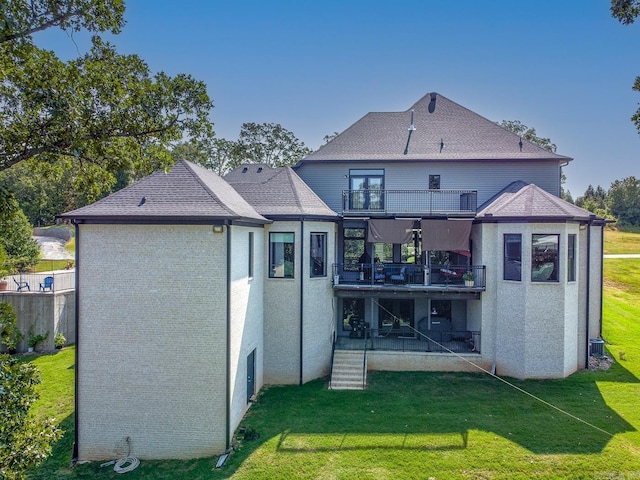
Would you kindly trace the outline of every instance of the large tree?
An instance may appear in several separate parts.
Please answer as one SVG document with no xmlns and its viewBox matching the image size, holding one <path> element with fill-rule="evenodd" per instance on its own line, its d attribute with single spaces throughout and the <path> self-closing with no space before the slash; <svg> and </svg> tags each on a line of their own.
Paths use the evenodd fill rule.
<svg viewBox="0 0 640 480">
<path fill-rule="evenodd" d="M 611 12 L 612 16 L 620 21 L 624 25 L 628 25 L 634 23 L 635 19 L 640 15 L 640 0 L 611 0 Z M 638 108 L 635 113 L 631 118 L 631 119 L 640 134 L 640 108 Z M 640 75 L 635 80 L 634 84 L 632 87 L 633 90 L 640 92 Z"/>
<path fill-rule="evenodd" d="M 101 185 L 93 190 L 100 193 L 108 190 L 115 181 L 115 175 L 124 170 L 148 170 L 171 163 L 168 146 L 186 136 L 195 138 L 212 131 L 208 116 L 212 105 L 204 84 L 183 73 L 171 77 L 162 72 L 152 74 L 147 64 L 138 55 L 119 55 L 114 46 L 104 41 L 97 35 L 93 37 L 91 49 L 79 58 L 68 62 L 61 61 L 54 52 L 37 47 L 32 37 L 35 33 L 48 28 L 57 27 L 67 30 L 118 33 L 124 24 L 122 0 L 14 0 L 3 3 L 0 24 L 0 170 L 6 169 L 22 161 L 33 158 L 43 162 L 72 161 L 86 179 L 85 189 L 96 183 Z"/>
<path fill-rule="evenodd" d="M 275 167 L 295 165 L 302 158 L 313 152 L 290 131 L 278 124 L 268 123 L 256 124 L 258 123 L 249 122 L 242 125 L 237 145 L 240 163 L 260 163 Z"/>
<path fill-rule="evenodd" d="M 621 225 L 640 226 L 640 180 L 632 176 L 621 180 L 617 180 L 613 182 L 609 190 L 606 200 L 606 204 L 609 210 L 616 218 Z"/>
</svg>

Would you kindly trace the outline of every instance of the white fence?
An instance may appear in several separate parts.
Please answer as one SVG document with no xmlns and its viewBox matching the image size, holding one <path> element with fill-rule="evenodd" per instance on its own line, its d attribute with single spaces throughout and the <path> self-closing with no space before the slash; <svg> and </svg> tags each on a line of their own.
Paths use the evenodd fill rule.
<svg viewBox="0 0 640 480">
<path fill-rule="evenodd" d="M 8 282 L 6 291 L 25 293 L 36 292 L 51 292 L 75 289 L 75 268 L 68 270 L 63 270 L 35 273 L 26 273 L 11 275 L 4 279 Z"/>
</svg>

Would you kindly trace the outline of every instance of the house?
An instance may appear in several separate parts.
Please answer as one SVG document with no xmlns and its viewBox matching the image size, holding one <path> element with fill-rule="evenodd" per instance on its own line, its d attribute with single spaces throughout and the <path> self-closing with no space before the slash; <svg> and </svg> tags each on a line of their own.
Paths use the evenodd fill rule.
<svg viewBox="0 0 640 480">
<path fill-rule="evenodd" d="M 159 172 L 89 206 L 61 215 L 76 224 L 77 260 L 76 458 L 97 460 L 130 454 L 142 458 L 187 458 L 223 453 L 255 393 L 265 384 L 301 384 L 315 378 L 337 375 L 337 359 L 344 354 L 357 354 L 355 365 L 364 386 L 368 370 L 488 370 L 521 378 L 563 377 L 587 366 L 590 339 L 600 334 L 603 219 L 560 199 L 561 168 L 572 160 L 537 146 L 436 93 L 430 93 L 404 112 L 370 113 L 292 168 L 245 164 L 222 178 L 190 162 L 180 161 L 167 173 Z"/>
<path fill-rule="evenodd" d="M 366 329 L 371 339 L 367 360 L 369 369 L 476 370 L 480 368 L 522 378 L 563 377 L 587 365 L 590 338 L 600 336 L 602 244 L 604 219 L 560 199 L 561 169 L 572 159 L 546 150 L 436 93 L 428 93 L 405 112 L 377 112 L 367 114 L 327 144 L 298 163 L 294 169 L 319 197 L 341 216 L 338 233 L 334 288 L 338 306 L 337 348 L 352 348 L 354 330 Z M 465 286 L 464 277 L 472 278 L 471 287 Z"/>
</svg>

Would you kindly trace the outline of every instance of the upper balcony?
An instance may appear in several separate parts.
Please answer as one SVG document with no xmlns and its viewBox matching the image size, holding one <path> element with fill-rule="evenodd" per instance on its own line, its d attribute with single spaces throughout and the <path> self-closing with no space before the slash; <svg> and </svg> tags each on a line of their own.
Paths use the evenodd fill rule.
<svg viewBox="0 0 640 480">
<path fill-rule="evenodd" d="M 462 216 L 475 216 L 477 207 L 477 191 L 471 190 L 398 190 L 361 189 L 357 190 L 343 190 L 342 197 L 342 216 L 385 216 L 410 215 L 429 216 L 433 215 Z"/>
</svg>

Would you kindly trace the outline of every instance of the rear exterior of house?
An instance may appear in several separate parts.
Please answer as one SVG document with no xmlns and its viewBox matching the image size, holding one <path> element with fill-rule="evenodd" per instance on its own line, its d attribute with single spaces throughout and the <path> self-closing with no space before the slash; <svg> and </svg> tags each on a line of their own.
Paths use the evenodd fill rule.
<svg viewBox="0 0 640 480">
<path fill-rule="evenodd" d="M 183 160 L 168 173 L 157 173 L 94 204 L 61 216 L 76 223 L 77 261 L 76 458 L 95 460 L 131 455 L 143 458 L 190 458 L 223 453 L 256 392 L 265 384 L 300 384 L 330 374 L 337 349 L 363 354 L 360 370 L 409 370 L 490 371 L 521 378 L 564 377 L 587 365 L 590 339 L 600 336 L 603 219 L 559 199 L 561 170 L 571 159 L 540 148 L 434 92 L 403 112 L 370 113 L 293 168 L 243 165 L 223 178 Z"/>
<path fill-rule="evenodd" d="M 337 348 L 366 350 L 368 368 L 390 370 L 490 370 L 522 378 L 563 377 L 587 365 L 589 338 L 600 336 L 602 231 L 605 220 L 560 199 L 561 168 L 571 160 L 533 144 L 434 92 L 425 96 L 405 112 L 376 112 L 368 114 L 295 167 L 296 171 L 327 205 L 340 214 L 334 280 L 336 311 Z"/>
</svg>

